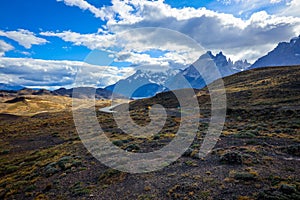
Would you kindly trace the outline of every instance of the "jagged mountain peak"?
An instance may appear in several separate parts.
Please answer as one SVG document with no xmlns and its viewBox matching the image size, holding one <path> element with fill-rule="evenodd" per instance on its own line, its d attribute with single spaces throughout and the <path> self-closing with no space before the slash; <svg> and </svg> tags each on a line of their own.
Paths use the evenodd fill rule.
<svg viewBox="0 0 300 200">
<path fill-rule="evenodd" d="M 206 54 L 210 56 L 212 59 L 221 58 L 226 58 L 226 57 L 223 53 L 222 51 L 221 51 L 215 55 L 213 55 L 212 51 L 207 51 Z"/>
<path fill-rule="evenodd" d="M 300 35 L 297 37 L 295 37 L 290 40 L 290 44 L 293 45 L 294 45 L 298 42 L 300 41 Z"/>
<path fill-rule="evenodd" d="M 234 63 L 223 54 L 223 52 L 220 52 L 215 55 L 210 51 L 207 51 L 207 52 L 199 57 L 199 59 L 200 63 L 204 63 L 200 61 L 203 59 L 211 59 L 215 64 L 220 73 L 221 77 L 227 76 L 243 70 L 247 68 L 247 67 L 251 65 L 246 61 L 239 61 Z M 188 81 L 193 88 L 201 88 L 205 86 L 207 84 L 202 77 L 199 72 L 194 66 L 193 64 L 187 68 L 182 71 L 177 75 L 170 81 L 169 80 L 169 84 L 176 84 L 176 77 L 184 76 L 187 81 L 188 79 Z M 215 69 L 210 68 L 212 67 L 205 66 L 201 66 L 205 71 L 206 74 L 213 74 L 206 81 L 210 82 L 215 80 L 220 77 L 218 75 L 214 76 Z M 177 84 L 177 87 L 184 87 L 183 85 Z"/>
<path fill-rule="evenodd" d="M 233 63 L 234 62 L 230 62 L 233 64 L 233 68 L 239 71 L 243 71 L 250 67 L 251 64 L 245 59 L 246 60 L 239 60 Z"/>
<path fill-rule="evenodd" d="M 227 58 L 223 53 L 222 51 L 221 51 L 215 55 L 213 55 L 212 51 L 208 51 L 203 55 L 207 55 L 215 62 L 216 66 L 221 67 L 227 66 L 232 62 L 229 57 L 229 59 L 227 59 Z M 205 58 L 203 56 L 199 56 L 201 57 L 199 59 Z"/>
</svg>

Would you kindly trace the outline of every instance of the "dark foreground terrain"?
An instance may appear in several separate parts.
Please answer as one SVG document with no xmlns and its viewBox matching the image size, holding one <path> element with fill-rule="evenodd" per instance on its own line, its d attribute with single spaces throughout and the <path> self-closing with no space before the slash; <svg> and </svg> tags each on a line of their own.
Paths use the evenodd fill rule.
<svg viewBox="0 0 300 200">
<path fill-rule="evenodd" d="M 190 148 L 180 159 L 159 171 L 141 174 L 130 174 L 108 168 L 95 159 L 85 148 L 82 144 L 75 129 L 71 111 L 65 107 L 57 112 L 43 112 L 32 115 L 25 115 L 26 109 L 22 109 L 22 115 L 2 113 L 0 119 L 0 199 L 234 199 L 243 200 L 254 199 L 287 200 L 300 199 L 300 66 L 265 68 L 242 72 L 224 79 L 228 102 L 227 116 L 223 132 L 212 152 L 204 159 L 198 158 L 198 151 L 208 126 L 208 121 L 210 104 L 209 95 L 205 89 L 196 92 L 202 112 L 197 136 Z M 180 120 L 180 109 L 174 116 L 170 116 L 161 132 L 148 138 L 135 138 L 125 134 L 117 128 L 111 114 L 98 112 L 98 119 L 106 134 L 112 140 L 114 144 L 129 151 L 138 152 L 149 152 L 162 147 L 172 140 L 176 133 Z M 149 123 L 147 107 L 160 102 L 176 110 L 178 102 L 173 98 L 171 93 L 164 93 L 150 99 L 137 101 L 131 104 L 131 114 L 138 124 Z M 2 107 L 17 109 L 21 101 L 1 101 Z M 38 108 L 39 100 L 36 100 L 34 108 Z M 30 97 L 32 102 L 35 97 Z"/>
</svg>

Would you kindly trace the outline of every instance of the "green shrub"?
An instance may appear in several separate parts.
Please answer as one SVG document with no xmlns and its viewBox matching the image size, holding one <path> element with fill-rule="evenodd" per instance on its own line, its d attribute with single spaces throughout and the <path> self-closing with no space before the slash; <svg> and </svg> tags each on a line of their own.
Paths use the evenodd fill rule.
<svg viewBox="0 0 300 200">
<path fill-rule="evenodd" d="M 236 152 L 229 152 L 225 153 L 225 154 L 221 156 L 220 161 L 221 163 L 226 164 L 241 164 L 243 163 L 242 156 L 240 153 Z"/>
<path fill-rule="evenodd" d="M 123 144 L 124 144 L 122 140 L 118 140 L 111 142 L 115 145 L 121 147 L 119 146 L 123 146 Z"/>
<path fill-rule="evenodd" d="M 140 146 L 136 144 L 131 144 L 127 146 L 126 149 L 128 151 L 136 151 L 140 150 Z"/>
<path fill-rule="evenodd" d="M 34 185 L 30 185 L 25 188 L 25 192 L 31 192 L 35 190 L 36 188 L 36 186 Z"/>
</svg>

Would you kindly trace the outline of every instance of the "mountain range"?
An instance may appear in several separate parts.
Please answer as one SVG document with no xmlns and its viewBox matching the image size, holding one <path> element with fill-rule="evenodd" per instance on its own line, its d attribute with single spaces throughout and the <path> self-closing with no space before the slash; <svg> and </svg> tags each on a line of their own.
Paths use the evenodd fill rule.
<svg viewBox="0 0 300 200">
<path fill-rule="evenodd" d="M 207 52 L 199 57 L 198 62 L 199 60 L 209 58 L 220 72 L 220 76 L 213 76 L 205 81 L 193 64 L 184 69 L 175 70 L 171 68 L 167 70 L 159 71 L 157 70 L 153 71 L 149 69 L 139 69 L 132 75 L 111 85 L 104 88 L 100 88 L 96 89 L 96 98 L 111 98 L 113 93 L 116 93 L 118 97 L 124 96 L 134 98 L 150 97 L 160 92 L 167 91 L 170 89 L 181 89 L 187 86 L 178 81 L 182 77 L 189 82 L 190 87 L 200 89 L 215 80 L 221 77 L 224 77 L 249 69 L 271 66 L 284 66 L 300 64 L 300 36 L 293 38 L 288 42 L 282 42 L 278 44 L 276 48 L 260 58 L 251 65 L 247 60 L 241 60 L 233 62 L 221 52 L 215 55 L 210 51 Z M 19 90 L 26 91 L 32 94 L 42 94 L 47 90 L 24 90 L 25 87 L 0 83 L 0 90 L 6 90 L 17 91 Z M 72 96 L 73 89 L 59 88 L 61 89 L 46 92 L 55 95 L 68 96 Z M 213 69 L 208 66 L 200 66 L 205 70 L 205 74 L 214 74 Z M 89 90 L 96 88 L 85 88 Z"/>
<path fill-rule="evenodd" d="M 124 96 L 139 97 L 148 97 L 153 96 L 157 93 L 167 91 L 170 85 L 174 89 L 182 89 L 183 87 L 180 81 L 177 81 L 179 77 L 184 77 L 189 83 L 192 88 L 202 89 L 204 86 L 221 77 L 218 76 L 212 77 L 206 82 L 205 81 L 193 64 L 180 71 L 170 70 L 159 72 L 152 72 L 148 70 L 138 70 L 136 73 L 129 77 L 105 88 L 107 90 L 114 91 L 115 85 L 119 86 L 116 92 L 123 94 Z M 211 59 L 219 71 L 222 78 L 245 70 L 250 69 L 271 66 L 284 66 L 300 64 L 300 36 L 292 39 L 288 42 L 282 42 L 278 44 L 276 48 L 256 61 L 252 65 L 245 60 L 240 60 L 233 62 L 221 52 L 215 55 L 210 51 L 207 52 L 199 57 L 200 60 L 206 57 Z M 214 74 L 209 70 L 213 70 L 207 66 L 205 73 L 208 74 Z M 135 90 L 136 86 L 143 86 Z"/>
<path fill-rule="evenodd" d="M 48 95 L 59 96 L 72 97 L 73 95 L 73 88 L 70 89 L 62 88 L 52 91 L 44 89 L 37 89 L 23 88 L 19 90 L 0 90 L 0 97 L 16 97 L 26 95 Z M 85 87 L 80 87 L 75 89 L 77 89 L 77 91 L 87 91 L 87 93 L 92 94 L 94 93 L 96 99 L 108 99 L 112 98 L 112 92 L 101 88 Z M 87 95 L 82 93 L 78 96 L 81 98 L 90 98 L 90 96 L 85 96 Z M 122 95 L 114 94 L 114 97 L 120 98 L 124 98 Z"/>
<path fill-rule="evenodd" d="M 179 81 L 182 76 L 189 82 L 190 87 L 197 88 L 203 88 L 207 84 L 217 79 L 217 76 L 206 83 L 198 71 L 193 64 L 188 67 L 182 70 L 174 70 L 170 69 L 162 71 L 141 70 L 137 70 L 136 73 L 123 80 L 119 81 L 115 84 L 107 87 L 104 89 L 111 91 L 115 91 L 125 96 L 130 96 L 134 98 L 146 97 L 150 97 L 160 92 L 167 91 L 171 88 L 172 89 L 181 89 L 187 86 L 180 81 Z M 247 69 L 251 64 L 246 61 L 238 61 L 234 63 L 229 59 L 221 52 L 215 55 L 214 56 L 210 50 L 203 55 L 200 56 L 198 60 L 201 60 L 207 58 L 211 59 L 219 71 L 221 76 L 224 77 L 238 72 Z M 210 74 L 211 69 L 207 68 L 206 70 L 206 74 Z M 115 87 L 116 85 L 118 86 L 117 90 Z"/>
</svg>

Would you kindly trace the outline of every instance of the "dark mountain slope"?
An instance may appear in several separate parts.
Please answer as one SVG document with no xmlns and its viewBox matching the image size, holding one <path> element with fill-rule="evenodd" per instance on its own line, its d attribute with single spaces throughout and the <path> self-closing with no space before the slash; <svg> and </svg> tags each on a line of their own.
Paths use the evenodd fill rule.
<svg viewBox="0 0 300 200">
<path fill-rule="evenodd" d="M 282 42 L 277 45 L 277 47 L 266 55 L 258 59 L 250 68 L 256 68 L 270 66 L 282 66 L 295 65 L 299 65 L 300 63 L 300 36 L 294 38 L 289 41 L 291 42 Z"/>
</svg>

